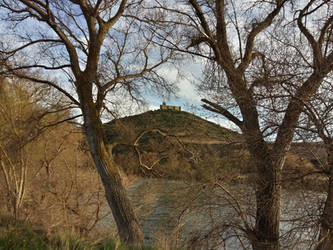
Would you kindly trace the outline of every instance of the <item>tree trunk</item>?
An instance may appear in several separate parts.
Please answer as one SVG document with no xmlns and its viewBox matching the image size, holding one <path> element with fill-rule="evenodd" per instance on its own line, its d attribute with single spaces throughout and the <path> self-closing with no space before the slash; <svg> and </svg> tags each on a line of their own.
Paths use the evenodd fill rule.
<svg viewBox="0 0 333 250">
<path fill-rule="evenodd" d="M 256 218 L 254 231 L 248 236 L 254 250 L 279 250 L 279 237 L 281 186 L 281 173 L 285 157 L 285 147 L 281 146 L 277 151 L 279 152 L 273 152 L 268 144 L 264 139 L 259 124 L 257 111 L 255 102 L 251 96 L 244 91 L 242 94 L 238 94 L 238 101 L 242 114 L 244 123 L 243 132 L 246 141 L 247 147 L 251 157 L 251 162 L 253 162 L 256 168 L 257 174 L 255 191 L 256 189 Z M 235 90 L 235 95 L 237 94 Z"/>
<path fill-rule="evenodd" d="M 253 243 L 253 250 L 279 250 L 279 234 L 280 212 L 280 197 L 281 193 L 280 182 L 280 172 L 275 165 L 272 166 L 272 162 L 261 163 L 266 165 L 264 169 L 259 170 L 257 186 L 256 191 L 256 201 L 257 209 L 256 213 L 255 232 L 256 239 Z"/>
<path fill-rule="evenodd" d="M 328 193 L 324 208 L 324 209 L 321 220 L 321 225 L 319 237 L 319 243 L 317 247 L 317 250 L 333 250 L 333 144 L 328 145 L 328 158 L 329 174 Z"/>
<path fill-rule="evenodd" d="M 115 164 L 111 155 L 109 154 L 104 141 L 104 132 L 103 127 L 92 98 L 91 87 L 87 84 L 80 85 L 78 91 L 82 110 L 84 118 L 85 131 L 91 154 L 105 189 L 106 197 L 114 218 L 116 222 L 118 231 L 121 241 L 137 245 L 143 245 L 143 240 L 144 240 L 142 228 L 134 212 L 133 206 L 128 198 L 120 176 L 119 171 Z"/>
<path fill-rule="evenodd" d="M 281 170 L 284 163 L 284 156 L 277 158 L 273 157 L 271 151 L 263 142 L 260 147 L 252 148 L 252 152 L 251 156 L 256 166 L 257 171 L 256 188 L 256 217 L 254 233 L 254 237 L 250 239 L 254 250 L 279 250 L 279 232 L 280 216 L 281 182 Z"/>
</svg>

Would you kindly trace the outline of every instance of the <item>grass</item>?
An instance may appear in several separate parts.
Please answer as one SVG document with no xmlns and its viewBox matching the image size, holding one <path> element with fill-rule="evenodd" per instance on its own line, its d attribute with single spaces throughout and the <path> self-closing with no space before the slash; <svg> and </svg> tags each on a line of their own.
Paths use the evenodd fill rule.
<svg viewBox="0 0 333 250">
<path fill-rule="evenodd" d="M 148 246 L 142 248 L 142 247 L 127 245 L 122 244 L 119 240 L 116 240 L 108 238 L 97 244 L 93 249 L 96 250 L 106 250 L 110 249 L 119 250 L 154 250 L 155 248 Z"/>
<path fill-rule="evenodd" d="M 0 250 L 10 250 L 23 249 L 27 250 L 42 249 L 48 249 L 48 240 L 46 235 L 43 231 L 34 229 L 29 223 L 24 222 L 17 220 L 15 220 L 12 218 L 4 216 L 0 218 Z"/>
<path fill-rule="evenodd" d="M 109 238 L 96 242 L 91 242 L 81 238 L 71 232 L 64 232 L 49 236 L 42 230 L 37 230 L 34 226 L 27 222 L 19 221 L 7 216 L 0 216 L 0 250 L 51 250 L 153 250 L 153 247 L 138 247 L 124 244 L 115 239 Z"/>
<path fill-rule="evenodd" d="M 94 249 L 94 245 L 90 243 L 81 238 L 76 236 L 72 233 L 59 233 L 55 235 L 50 237 L 49 243 L 48 245 L 48 249 L 57 250 L 63 250 L 61 249 L 68 250 L 87 250 Z"/>
</svg>

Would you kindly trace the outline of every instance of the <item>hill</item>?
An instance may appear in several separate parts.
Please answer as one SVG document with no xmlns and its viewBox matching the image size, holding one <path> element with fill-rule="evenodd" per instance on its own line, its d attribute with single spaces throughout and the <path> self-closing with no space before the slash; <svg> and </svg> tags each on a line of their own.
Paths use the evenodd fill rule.
<svg viewBox="0 0 333 250">
<path fill-rule="evenodd" d="M 170 135 L 176 136 L 183 141 L 191 143 L 206 144 L 220 144 L 232 141 L 241 141 L 242 136 L 238 133 L 220 126 L 212 122 L 208 121 L 190 113 L 182 111 L 164 110 L 157 110 L 155 111 L 150 111 L 137 115 L 126 117 L 119 120 L 112 121 L 106 125 L 108 137 L 111 143 L 112 142 L 125 139 L 121 138 L 128 134 L 124 133 L 124 129 L 132 128 L 132 133 L 139 135 L 140 133 L 154 129 L 158 129 Z"/>
<path fill-rule="evenodd" d="M 187 112 L 168 110 L 157 110 L 155 111 L 150 111 L 137 115 L 127 117 L 105 124 L 106 132 L 110 144 L 118 144 L 113 150 L 116 161 L 127 173 L 149 176 L 178 179 L 193 179 L 200 180 L 208 178 L 215 172 L 223 157 L 230 156 L 237 147 L 243 148 L 241 142 L 243 137 L 238 133 L 225 128 Z"/>
<path fill-rule="evenodd" d="M 189 113 L 181 111 L 163 110 L 156 110 L 115 120 L 105 125 L 106 133 L 110 144 L 115 144 L 113 151 L 116 161 L 126 173 L 139 175 L 178 179 L 197 180 L 201 181 L 219 179 L 232 182 L 246 182 L 250 179 L 255 183 L 255 170 L 249 160 L 249 155 L 243 142 L 242 135 L 228 129 Z M 293 152 L 288 154 L 284 171 L 285 178 L 293 182 L 300 176 L 306 175 L 310 172 L 316 170 L 309 160 Z"/>
</svg>

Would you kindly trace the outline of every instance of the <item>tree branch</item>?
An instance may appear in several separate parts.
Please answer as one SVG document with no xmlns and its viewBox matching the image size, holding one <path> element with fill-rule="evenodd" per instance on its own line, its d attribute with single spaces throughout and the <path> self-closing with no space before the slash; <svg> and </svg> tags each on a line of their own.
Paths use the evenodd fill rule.
<svg viewBox="0 0 333 250">
<path fill-rule="evenodd" d="M 223 115 L 225 117 L 236 125 L 242 130 L 243 130 L 243 122 L 233 115 L 230 112 L 219 105 L 215 103 L 211 102 L 206 99 L 201 99 L 201 101 L 208 104 L 209 105 L 202 105 L 202 107 L 213 112 Z"/>
<path fill-rule="evenodd" d="M 270 26 L 272 23 L 274 19 L 278 14 L 286 1 L 287 0 L 282 0 L 284 1 L 277 1 L 277 5 L 275 9 L 268 15 L 266 17 L 262 22 L 257 23 L 253 24 L 253 25 L 252 29 L 247 38 L 247 39 L 244 56 L 243 55 L 242 61 L 238 67 L 238 70 L 243 73 L 244 73 L 250 63 L 252 59 L 252 53 L 254 45 L 254 41 L 257 35 L 266 28 Z"/>
<path fill-rule="evenodd" d="M 80 106 L 80 102 L 75 99 L 72 95 L 67 92 L 67 91 L 60 87 L 56 84 L 50 81 L 41 79 L 17 72 L 14 72 L 13 74 L 18 77 L 22 79 L 25 79 L 34 82 L 45 84 L 50 86 L 56 89 L 66 96 L 67 97 L 75 104 L 79 106 Z"/>
</svg>

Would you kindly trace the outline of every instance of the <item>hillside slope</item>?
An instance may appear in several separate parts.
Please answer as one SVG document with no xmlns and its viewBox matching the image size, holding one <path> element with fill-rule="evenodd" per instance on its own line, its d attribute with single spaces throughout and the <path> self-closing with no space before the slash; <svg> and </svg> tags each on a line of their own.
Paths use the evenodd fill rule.
<svg viewBox="0 0 333 250">
<path fill-rule="evenodd" d="M 178 179 L 193 179 L 200 180 L 208 178 L 216 169 L 220 164 L 223 157 L 230 156 L 235 149 L 240 146 L 242 140 L 242 136 L 235 132 L 208 121 L 189 113 L 181 111 L 163 110 L 156 110 L 115 120 L 105 125 L 107 136 L 110 144 L 115 143 L 120 144 L 113 149 L 116 161 L 127 173 L 158 177 Z M 138 145 L 133 147 L 136 140 Z"/>
<path fill-rule="evenodd" d="M 219 179 L 226 181 L 248 181 L 255 182 L 255 170 L 249 160 L 249 155 L 243 142 L 242 135 L 196 116 L 186 112 L 166 110 L 156 110 L 116 120 L 105 124 L 106 132 L 110 144 L 118 144 L 113 150 L 117 164 L 127 173 L 148 176 L 178 179 L 197 180 L 201 181 Z M 284 171 L 286 178 L 291 180 L 314 170 L 313 165 L 306 159 L 290 153 L 287 158 Z"/>
</svg>

